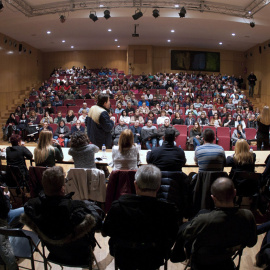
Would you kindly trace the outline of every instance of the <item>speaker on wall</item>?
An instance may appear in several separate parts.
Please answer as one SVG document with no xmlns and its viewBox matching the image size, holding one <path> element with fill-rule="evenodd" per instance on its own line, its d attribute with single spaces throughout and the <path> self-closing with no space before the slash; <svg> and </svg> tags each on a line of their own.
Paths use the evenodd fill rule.
<svg viewBox="0 0 270 270">
<path fill-rule="evenodd" d="M 23 51 L 22 50 L 22 44 L 19 44 L 19 52 Z"/>
<path fill-rule="evenodd" d="M 259 52 L 261 55 L 262 50 L 261 46 L 259 46 Z"/>
</svg>

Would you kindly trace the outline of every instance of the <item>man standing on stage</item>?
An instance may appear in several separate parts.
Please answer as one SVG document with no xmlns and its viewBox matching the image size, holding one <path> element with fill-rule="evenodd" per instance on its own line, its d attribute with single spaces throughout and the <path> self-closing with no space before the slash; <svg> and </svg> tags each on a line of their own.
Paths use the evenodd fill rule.
<svg viewBox="0 0 270 270">
<path fill-rule="evenodd" d="M 248 79 L 249 83 L 249 97 L 253 97 L 254 89 L 254 87 L 256 83 L 257 79 L 253 72 L 251 72 L 247 79 Z"/>
<path fill-rule="evenodd" d="M 109 96 L 105 94 L 100 94 L 97 101 L 97 105 L 92 106 L 89 111 L 87 121 L 87 130 L 88 138 L 89 136 L 91 142 L 96 145 L 101 149 L 103 144 L 105 144 L 106 148 L 111 148 L 112 146 L 112 139 L 111 130 L 112 130 L 114 126 L 114 122 L 110 119 L 108 112 L 109 112 L 110 104 Z"/>
</svg>

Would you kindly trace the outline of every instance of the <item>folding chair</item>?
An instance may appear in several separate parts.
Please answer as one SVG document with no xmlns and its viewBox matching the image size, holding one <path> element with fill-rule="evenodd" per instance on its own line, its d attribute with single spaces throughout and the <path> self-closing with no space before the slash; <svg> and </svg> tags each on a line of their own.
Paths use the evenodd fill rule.
<svg viewBox="0 0 270 270">
<path fill-rule="evenodd" d="M 220 269 L 221 266 L 223 268 L 221 269 L 232 270 L 239 270 L 240 268 L 241 259 L 243 251 L 243 249 L 246 247 L 242 245 L 237 245 L 235 246 L 221 249 L 222 253 L 220 253 L 215 256 L 211 250 L 208 255 L 205 248 L 206 247 L 201 247 L 201 249 L 204 249 L 203 256 L 198 255 L 196 254 L 192 254 L 185 268 L 185 270 L 189 268 L 190 266 L 190 270 L 207 269 L 211 270 L 216 269 Z M 200 260 L 207 263 L 208 261 L 208 257 L 213 259 L 214 257 L 215 263 L 211 264 L 203 264 L 197 262 L 200 261 Z M 238 256 L 238 261 L 236 265 L 235 260 Z M 200 254 L 200 250 L 196 252 Z M 220 251 L 219 247 L 216 249 Z M 218 258 L 217 261 L 215 258 Z M 196 259 L 193 258 L 196 257 Z"/>
<path fill-rule="evenodd" d="M 8 187 L 9 192 L 10 190 L 10 200 L 13 207 L 13 208 L 17 208 L 23 206 L 24 204 L 28 199 L 26 194 L 29 187 L 28 188 L 28 183 L 26 183 L 25 175 L 22 174 L 18 166 L 7 165 L 6 184 Z"/>
<path fill-rule="evenodd" d="M 252 203 L 250 204 L 250 208 L 252 208 L 256 209 L 257 207 L 258 200 L 259 194 L 259 188 L 261 176 L 261 173 L 245 172 L 235 172 L 233 176 L 232 180 L 234 183 L 237 194 L 236 195 L 238 198 L 236 202 L 239 206 L 241 206 L 243 197 L 247 197 L 252 198 Z"/>
<path fill-rule="evenodd" d="M 63 269 L 63 266 L 77 268 L 86 268 L 90 270 L 92 270 L 92 264 L 93 260 L 91 259 L 94 259 L 95 263 L 99 270 L 100 270 L 97 260 L 95 256 L 92 248 L 90 248 L 90 250 L 89 257 L 84 261 L 79 262 L 81 263 L 75 263 L 77 262 L 72 263 L 66 260 L 64 260 L 58 257 L 54 252 L 50 251 L 49 255 L 47 256 L 48 257 L 44 256 L 44 269 L 47 270 L 47 265 L 50 265 L 49 262 L 59 265 L 60 265 L 61 269 Z M 47 244 L 43 241 L 41 241 L 42 243 L 43 254 L 45 254 L 45 246 L 47 246 Z M 61 250 L 61 246 L 60 246 L 56 248 L 58 249 L 56 250 Z"/>
<path fill-rule="evenodd" d="M 43 257 L 45 264 L 45 258 L 44 253 L 41 252 L 38 247 L 40 240 L 36 233 L 33 232 L 20 229 L 10 229 L 0 228 L 0 234 L 9 237 L 9 240 L 15 257 L 18 258 L 25 258 L 31 260 L 31 268 L 28 268 L 20 266 L 22 268 L 35 270 L 35 265 L 34 261 L 38 261 L 39 260 L 34 260 L 34 253 L 37 252 Z"/>
</svg>

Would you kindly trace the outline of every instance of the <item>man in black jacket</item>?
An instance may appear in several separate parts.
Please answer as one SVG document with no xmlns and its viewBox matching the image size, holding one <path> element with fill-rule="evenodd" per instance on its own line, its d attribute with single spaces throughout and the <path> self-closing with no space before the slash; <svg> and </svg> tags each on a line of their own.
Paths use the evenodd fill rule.
<svg viewBox="0 0 270 270">
<path fill-rule="evenodd" d="M 157 132 L 159 137 L 159 146 L 162 146 L 163 143 L 166 130 L 171 129 L 175 131 L 175 138 L 180 135 L 180 133 L 174 126 L 170 125 L 170 119 L 168 118 L 166 118 L 163 125 L 159 127 Z M 175 142 L 174 144 L 176 145 Z"/>
<path fill-rule="evenodd" d="M 53 253 L 60 260 L 68 264 L 88 264 L 90 249 L 95 247 L 95 242 L 94 235 L 95 231 L 101 228 L 103 216 L 103 211 L 88 201 L 71 200 L 72 194 L 65 195 L 65 175 L 62 167 L 55 166 L 48 169 L 43 173 L 42 182 L 45 195 L 44 194 L 37 198 L 32 199 L 27 202 L 24 207 L 25 213 L 20 220 L 36 232 L 45 243 L 49 251 Z"/>
<path fill-rule="evenodd" d="M 111 255 L 115 256 L 117 266 L 122 270 L 126 270 L 145 269 L 149 270 L 158 269 L 164 263 L 164 259 L 175 241 L 175 237 L 178 229 L 176 209 L 174 205 L 157 199 L 156 196 L 161 183 L 161 173 L 159 169 L 152 165 L 144 165 L 137 170 L 135 177 L 135 183 L 136 195 L 127 194 L 120 197 L 119 200 L 114 201 L 111 208 L 108 213 L 104 223 L 103 230 L 104 234 L 111 237 L 109 241 L 110 251 Z"/>
<path fill-rule="evenodd" d="M 110 101 L 108 95 L 102 94 L 101 93 L 98 97 L 97 105 L 92 106 L 89 111 L 87 121 L 87 130 L 88 138 L 89 136 L 91 142 L 96 145 L 101 149 L 103 144 L 105 144 L 106 148 L 111 148 L 112 146 L 112 138 L 111 131 L 114 127 L 114 123 L 110 118 L 108 113 L 110 108 Z"/>
<path fill-rule="evenodd" d="M 179 230 L 177 240 L 171 255 L 171 261 L 174 262 L 184 261 L 186 258 L 183 248 L 186 247 L 187 254 L 192 253 L 191 264 L 191 269 L 215 269 L 228 270 L 235 269 L 231 257 L 235 250 L 235 246 L 251 247 L 255 245 L 257 241 L 256 228 L 255 220 L 253 214 L 248 210 L 244 209 L 240 209 L 234 205 L 234 200 L 236 193 L 232 180 L 224 177 L 216 179 L 211 187 L 211 196 L 215 205 L 215 209 L 211 211 L 207 210 L 201 210 L 195 218 L 181 226 Z"/>
<path fill-rule="evenodd" d="M 175 130 L 171 128 L 167 128 L 165 132 L 164 140 L 163 145 L 159 147 L 152 150 L 147 153 L 147 157 L 146 159 L 148 164 L 152 164 L 156 166 L 162 171 L 182 171 L 182 167 L 186 164 L 186 159 L 184 151 L 180 148 L 176 146 L 174 146 L 175 134 Z"/>
<path fill-rule="evenodd" d="M 255 74 L 252 72 L 251 72 L 247 79 L 248 79 L 249 83 L 248 82 L 249 86 L 249 97 L 253 97 L 254 89 L 254 87 L 256 84 L 257 79 Z"/>
<path fill-rule="evenodd" d="M 134 136 L 134 143 L 140 143 L 141 141 L 141 132 L 142 128 L 138 125 L 140 125 L 139 120 L 136 120 L 133 126 L 129 126 L 131 127 L 129 128 L 132 132 Z"/>
</svg>

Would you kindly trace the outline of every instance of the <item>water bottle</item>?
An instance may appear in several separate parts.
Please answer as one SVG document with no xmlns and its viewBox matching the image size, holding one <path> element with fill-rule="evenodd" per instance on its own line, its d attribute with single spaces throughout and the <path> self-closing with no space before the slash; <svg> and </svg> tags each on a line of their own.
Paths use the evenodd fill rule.
<svg viewBox="0 0 270 270">
<path fill-rule="evenodd" d="M 141 149 L 141 144 L 139 143 L 137 143 L 137 148 L 139 152 Z"/>
<path fill-rule="evenodd" d="M 106 158 L 106 147 L 104 143 L 102 146 L 102 158 Z"/>
</svg>

